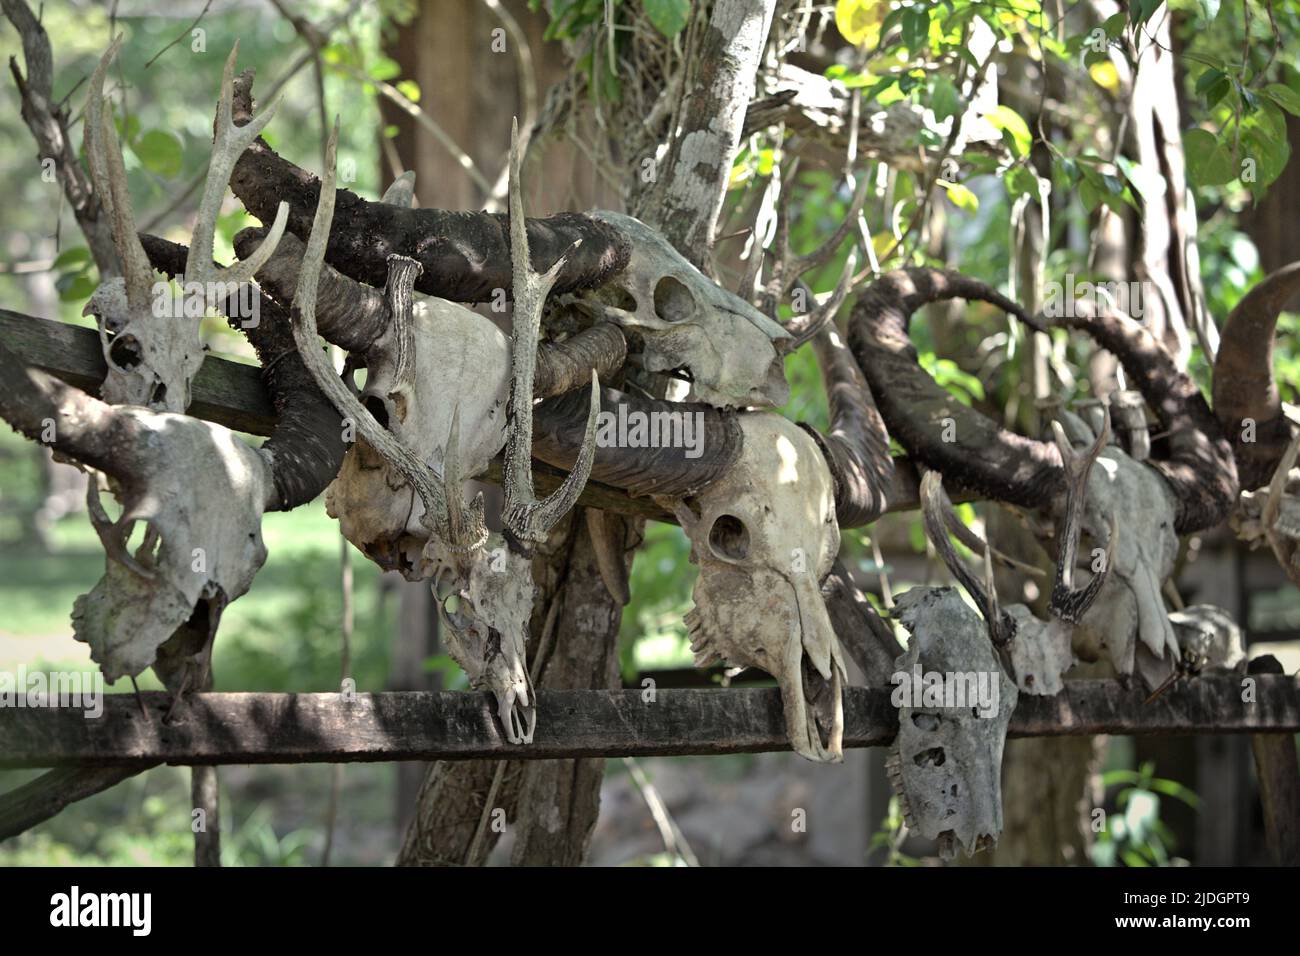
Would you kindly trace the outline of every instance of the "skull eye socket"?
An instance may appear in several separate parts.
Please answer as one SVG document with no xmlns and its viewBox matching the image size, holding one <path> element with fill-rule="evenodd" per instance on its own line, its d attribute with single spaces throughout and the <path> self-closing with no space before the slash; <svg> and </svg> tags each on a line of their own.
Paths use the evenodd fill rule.
<svg viewBox="0 0 1300 956">
<path fill-rule="evenodd" d="M 748 530 L 740 519 L 730 514 L 722 514 L 717 517 L 710 529 L 708 539 L 709 545 L 714 554 L 723 559 L 737 561 L 743 560 L 747 557 L 750 545 Z"/>
<path fill-rule="evenodd" d="M 364 398 L 363 404 L 376 420 L 380 426 L 386 430 L 390 430 L 389 414 L 386 403 L 377 396 L 372 395 Z"/>
<path fill-rule="evenodd" d="M 676 323 L 691 318 L 695 311 L 694 297 L 688 288 L 680 281 L 670 276 L 664 276 L 657 284 L 654 291 L 654 307 L 656 315 L 665 322 Z"/>
</svg>

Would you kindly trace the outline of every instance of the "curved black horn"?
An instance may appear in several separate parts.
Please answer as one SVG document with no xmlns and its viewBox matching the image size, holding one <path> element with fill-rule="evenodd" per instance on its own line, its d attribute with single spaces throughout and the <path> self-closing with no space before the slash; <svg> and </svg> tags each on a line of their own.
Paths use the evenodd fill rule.
<svg viewBox="0 0 1300 956">
<path fill-rule="evenodd" d="M 509 296 L 512 283 L 507 216 L 499 214 L 404 208 L 393 204 L 366 201 L 347 189 L 337 191 L 335 219 L 326 252 L 327 261 L 344 274 L 372 286 L 384 286 L 389 255 L 411 257 L 423 266 L 416 290 L 460 302 L 487 302 L 501 289 Z M 582 214 L 559 213 L 546 218 L 528 220 L 527 232 L 532 266 L 543 274 L 580 240 L 578 248 L 570 252 L 553 291 L 560 294 L 598 285 L 625 269 L 631 248 L 615 227 Z M 320 179 L 279 156 L 260 137 L 239 159 L 230 178 L 230 187 L 250 213 L 269 223 L 280 201 L 289 203 L 288 230 L 304 241 L 309 235 L 319 195 Z M 234 118 L 241 125 L 252 119 L 252 71 L 244 71 L 234 81 Z"/>
<path fill-rule="evenodd" d="M 1278 316 L 1288 301 L 1300 293 L 1300 262 L 1294 262 L 1272 273 L 1249 291 L 1231 312 L 1223 328 L 1213 376 L 1213 408 L 1220 424 L 1232 444 L 1242 487 L 1253 490 L 1267 485 L 1291 439 L 1291 427 L 1282 414 L 1281 398 L 1273 376 L 1273 345 Z M 1254 422 L 1252 441 L 1243 441 L 1247 419 Z"/>
<path fill-rule="evenodd" d="M 261 362 L 263 379 L 279 417 L 274 431 L 262 446 L 271 456 L 273 481 L 278 495 L 270 510 L 287 511 L 313 500 L 336 477 L 346 451 L 341 417 L 318 388 L 298 354 L 292 334 L 290 313 L 266 294 L 260 293 L 258 320 L 255 326 L 238 317 L 242 313 L 225 301 L 217 304 L 230 318 L 229 325 L 245 334 Z M 183 245 L 142 233 L 141 242 L 154 268 L 172 277 L 184 272 L 188 248 Z"/>
<path fill-rule="evenodd" d="M 864 377 L 838 330 L 832 326 L 821 330 L 813 338 L 813 347 L 822 373 L 829 406 L 830 430 L 825 436 L 811 428 L 806 428 L 818 442 L 835 482 L 837 519 L 841 528 L 863 527 L 875 521 L 888 507 L 887 493 L 893 484 L 895 468 L 889 445 L 889 435 Z"/>
<path fill-rule="evenodd" d="M 994 499 L 1032 508 L 1049 507 L 1065 489 L 1060 453 L 1053 443 L 1031 440 L 999 427 L 992 420 L 961 404 L 921 368 L 908 333 L 911 314 L 922 305 L 954 298 L 985 301 L 1000 307 L 1035 328 L 1041 327 L 1021 307 L 981 282 L 952 271 L 910 267 L 882 275 L 859 295 L 850 316 L 849 345 L 866 377 L 889 434 L 923 464 L 942 473 L 950 483 Z"/>
<path fill-rule="evenodd" d="M 739 457 L 743 439 L 736 412 L 722 410 L 706 405 L 659 401 L 603 387 L 595 459 L 590 476 L 591 480 L 629 491 L 634 496 L 659 494 L 677 497 L 695 495 L 727 473 Z M 539 403 L 534 410 L 532 456 L 556 467 L 572 468 L 585 433 L 590 397 L 583 389 Z M 604 439 L 611 433 L 618 438 L 612 442 Z"/>
</svg>

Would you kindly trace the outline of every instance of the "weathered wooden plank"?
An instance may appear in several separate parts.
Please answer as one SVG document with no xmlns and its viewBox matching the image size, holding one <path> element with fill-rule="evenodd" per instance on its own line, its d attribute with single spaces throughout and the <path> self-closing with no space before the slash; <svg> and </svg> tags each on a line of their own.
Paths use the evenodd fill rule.
<svg viewBox="0 0 1300 956">
<path fill-rule="evenodd" d="M 334 762 L 495 758 L 536 759 L 599 756 L 707 755 L 788 750 L 780 697 L 774 688 L 660 690 L 648 701 L 642 691 L 539 691 L 537 733 L 531 746 L 510 746 L 499 733 L 488 694 L 461 692 L 409 692 L 358 694 L 349 702 L 339 694 L 215 693 L 196 695 L 170 725 L 163 723 L 168 703 L 161 692 L 142 695 L 149 717 L 142 716 L 134 695 L 107 695 L 102 717 L 87 720 L 78 709 L 6 708 L 0 711 L 0 767 L 141 766 L 157 763 L 192 764 Z M 1255 703 L 1242 704 L 1240 678 L 1217 677 L 1195 680 L 1144 706 L 1142 693 L 1110 681 L 1072 681 L 1058 698 L 1022 696 L 1009 731 L 1015 737 L 1100 734 L 1293 733 L 1300 729 L 1300 683 L 1294 677 L 1259 675 Z M 887 745 L 896 733 L 896 713 L 886 691 L 851 688 L 844 693 L 846 748 Z"/>
<path fill-rule="evenodd" d="M 1268 844 L 1276 862 L 1283 866 L 1300 866 L 1300 762 L 1297 758 L 1296 741 L 1292 733 L 1256 733 L 1250 738 L 1256 766 L 1259 792 Z M 1283 666 L 1273 655 L 1266 655 L 1251 662 L 1250 671 L 1251 675 L 1283 674 Z"/>
<path fill-rule="evenodd" d="M 0 309 L 0 340 L 24 362 L 96 395 L 107 370 L 97 331 Z M 193 383 L 189 414 L 253 435 L 270 435 L 276 423 L 276 414 L 262 384 L 258 367 L 210 355 L 204 362 Z M 624 491 L 589 481 L 579 501 L 586 506 L 676 524 L 676 519 L 647 498 L 633 498 Z M 917 470 L 911 462 L 900 459 L 894 486 L 888 496 L 891 511 L 907 511 L 919 507 Z M 542 462 L 534 460 L 534 478 L 537 491 L 547 495 L 558 487 L 567 473 Z M 484 479 L 493 483 L 500 483 L 501 461 L 494 461 Z M 955 500 L 967 500 L 958 493 Z"/>
</svg>

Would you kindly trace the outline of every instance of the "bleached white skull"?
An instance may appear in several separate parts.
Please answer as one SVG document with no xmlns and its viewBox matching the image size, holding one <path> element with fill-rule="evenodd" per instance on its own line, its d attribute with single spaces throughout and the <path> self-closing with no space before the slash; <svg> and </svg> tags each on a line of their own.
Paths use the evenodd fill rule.
<svg viewBox="0 0 1300 956">
<path fill-rule="evenodd" d="M 904 678 L 913 681 L 911 694 L 900 698 L 899 731 L 886 760 L 887 775 L 900 801 L 907 826 L 922 836 L 936 841 L 942 858 L 954 858 L 958 844 L 968 855 L 995 846 L 1002 830 L 1001 764 L 1008 723 L 1018 700 L 1018 689 L 1005 675 L 986 632 L 986 624 L 953 588 L 917 587 L 899 596 L 894 614 L 911 634 L 906 651 L 894 662 L 900 689 Z M 985 700 L 973 704 L 969 688 L 980 688 L 982 680 Z M 919 673 L 927 689 L 916 688 L 914 681 Z"/>
<path fill-rule="evenodd" d="M 842 760 L 844 663 L 820 589 L 838 552 L 840 542 L 831 474 L 814 440 L 800 427 L 773 413 L 742 414 L 743 451 L 733 470 L 694 499 L 673 504 L 692 545 L 692 559 L 701 568 L 687 620 L 698 667 L 720 660 L 764 670 L 777 680 L 782 694 L 788 735 L 795 751 L 814 761 Z"/>
<path fill-rule="evenodd" d="M 444 476 L 453 414 L 459 414 L 458 461 L 453 470 L 465 478 L 481 474 L 505 443 L 505 411 L 510 379 L 510 342 L 487 318 L 446 300 L 431 298 L 415 304 L 407 355 L 394 322 L 366 354 L 367 375 L 360 399 L 373 416 L 424 464 Z M 338 519 L 343 535 L 382 568 L 398 571 L 410 580 L 425 580 L 434 573 L 422 557 L 429 539 L 423 505 L 413 486 L 361 437 L 347 453 L 338 476 L 326 491 L 327 514 Z"/>
<path fill-rule="evenodd" d="M 199 644 L 184 655 L 205 669 L 212 636 L 225 606 L 245 593 L 267 556 L 260 529 L 263 510 L 274 491 L 269 465 L 261 451 L 250 447 L 223 426 L 172 413 L 156 413 L 134 406 L 120 406 L 115 413 L 135 419 L 144 436 L 136 453 L 137 468 L 129 485 L 118 492 L 123 501 L 122 515 L 112 523 L 103 511 L 94 479 L 87 494 L 91 517 L 107 550 L 106 573 L 90 592 L 77 598 L 72 615 L 75 638 L 88 644 L 107 681 L 137 674 L 158 661 L 160 648 L 200 611 Z M 148 530 L 134 556 L 126 551 L 133 524 L 143 522 Z M 190 686 L 197 686 L 205 675 L 193 673 Z M 171 674 L 159 674 L 171 688 Z"/>
<path fill-rule="evenodd" d="M 1253 491 L 1243 490 L 1230 519 L 1231 525 L 1237 537 L 1249 543 L 1252 549 L 1267 544 L 1292 582 L 1300 587 L 1300 468 L 1294 467 L 1300 454 L 1300 432 L 1297 432 L 1278 464 L 1268 486 Z"/>
<path fill-rule="evenodd" d="M 769 407 L 783 404 L 790 398 L 781 355 L 793 338 L 782 326 L 740 298 L 706 277 L 654 230 L 630 216 L 598 210 L 590 215 L 614 225 L 631 243 L 631 257 L 625 270 L 601 288 L 598 294 L 607 307 L 603 314 L 644 343 L 642 357 L 645 368 L 652 372 L 680 372 L 692 383 L 687 399 L 724 407 Z"/>
</svg>

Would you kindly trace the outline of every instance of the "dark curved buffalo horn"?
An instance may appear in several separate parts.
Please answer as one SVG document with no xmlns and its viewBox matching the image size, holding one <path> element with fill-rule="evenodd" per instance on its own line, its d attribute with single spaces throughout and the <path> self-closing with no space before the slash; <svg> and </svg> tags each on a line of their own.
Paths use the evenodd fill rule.
<svg viewBox="0 0 1300 956">
<path fill-rule="evenodd" d="M 1060 453 L 1053 443 L 1032 440 L 998 427 L 993 421 L 961 404 L 920 367 L 908 331 L 911 314 L 924 304 L 955 298 L 990 302 L 1036 328 L 1042 328 L 1022 308 L 983 283 L 955 272 L 911 267 L 882 275 L 859 295 L 849 318 L 849 346 L 867 380 L 890 436 L 927 467 L 941 472 L 950 484 L 1002 501 L 1033 508 L 1048 508 L 1065 490 Z"/>
<path fill-rule="evenodd" d="M 1291 439 L 1291 427 L 1282 414 L 1281 399 L 1273 375 L 1273 344 L 1278 316 L 1288 301 L 1300 293 L 1300 262 L 1294 262 L 1272 273 L 1249 291 L 1231 312 L 1223 328 L 1213 376 L 1213 405 L 1218 421 L 1231 442 L 1243 488 L 1254 490 L 1268 483 Z M 1254 422 L 1253 441 L 1243 441 L 1246 419 Z"/>
<path fill-rule="evenodd" d="M 1130 379 L 1155 413 L 1166 436 L 1162 449 L 1156 447 L 1147 463 L 1159 470 L 1171 487 L 1176 498 L 1175 529 L 1181 535 L 1213 527 L 1223 521 L 1237 500 L 1238 490 L 1237 470 L 1232 448 L 1196 384 L 1178 368 L 1169 353 L 1145 328 L 1129 317 L 1108 312 L 1096 315 L 1078 315 L 1056 319 L 1062 326 L 1082 331 L 1118 358 Z M 1076 303 L 1076 314 L 1082 304 Z"/>
<path fill-rule="evenodd" d="M 696 494 L 726 474 L 741 454 L 742 434 L 736 413 L 705 405 L 659 401 L 603 387 L 595 459 L 590 476 L 591 480 L 629 491 L 633 495 L 665 495 L 681 498 Z M 586 429 L 590 398 L 583 389 L 538 403 L 534 410 L 532 455 L 559 468 L 572 469 Z M 645 444 L 628 442 L 624 438 L 636 438 L 636 422 L 644 422 Z"/>
<path fill-rule="evenodd" d="M 346 450 L 341 416 L 319 390 L 298 353 L 293 339 L 290 314 L 264 292 L 261 296 L 257 325 L 251 327 L 241 319 L 230 318 L 231 326 L 244 333 L 258 355 L 262 368 L 262 377 L 278 415 L 277 425 L 262 447 L 271 454 L 272 474 L 277 494 L 276 510 L 288 511 L 316 498 L 337 474 Z M 153 268 L 175 278 L 184 271 L 188 249 L 184 245 L 144 234 L 139 237 Z M 230 316 L 240 315 L 238 310 L 218 304 Z"/>
<path fill-rule="evenodd" d="M 613 323 L 601 322 L 561 342 L 543 342 L 539 348 L 534 383 L 534 398 L 547 398 L 590 385 L 590 371 L 595 370 L 602 381 L 610 381 L 623 367 L 628 349 L 623 331 Z M 389 322 L 389 309 L 383 292 L 347 277 L 327 265 L 323 266 L 317 296 L 318 331 L 325 340 L 348 351 L 363 354 L 382 335 Z M 287 308 L 291 305 L 305 246 L 295 235 L 285 235 L 274 253 L 257 275 L 259 285 Z M 266 228 L 252 227 L 241 231 L 233 240 L 236 254 L 257 249 Z"/>
<path fill-rule="evenodd" d="M 889 436 L 866 381 L 837 329 L 832 326 L 821 330 L 811 340 L 822 373 L 829 406 L 830 431 L 825 435 L 808 428 L 822 450 L 835 482 L 837 520 L 841 528 L 863 527 L 875 521 L 888 507 L 887 493 L 894 481 L 894 462 L 890 453 Z"/>
<path fill-rule="evenodd" d="M 399 255 L 415 259 L 423 268 L 416 290 L 460 302 L 487 302 L 501 289 L 510 294 L 512 279 L 507 216 L 499 214 L 404 208 L 387 203 L 366 201 L 348 190 L 338 190 L 334 222 L 326 252 L 327 261 L 342 273 L 371 286 L 382 287 L 386 279 L 388 256 Z M 528 220 L 527 230 L 532 266 L 543 274 L 563 255 L 569 254 L 554 287 L 555 295 L 600 285 L 626 267 L 631 250 L 625 238 L 611 225 L 578 213 L 559 213 L 546 218 Z M 289 204 L 288 230 L 305 241 L 310 232 L 320 188 L 319 178 L 279 156 L 259 137 L 237 161 L 229 185 L 250 213 L 270 223 L 280 202 Z M 244 71 L 234 81 L 234 118 L 240 126 L 252 119 L 252 71 Z"/>
</svg>

